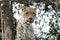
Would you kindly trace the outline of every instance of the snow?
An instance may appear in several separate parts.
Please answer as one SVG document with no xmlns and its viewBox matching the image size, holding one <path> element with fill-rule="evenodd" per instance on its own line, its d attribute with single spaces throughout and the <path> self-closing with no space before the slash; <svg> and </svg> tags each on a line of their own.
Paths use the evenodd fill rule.
<svg viewBox="0 0 60 40">
<path fill-rule="evenodd" d="M 49 30 L 50 26 L 44 26 L 42 29 L 43 32 L 49 33 Z"/>
<path fill-rule="evenodd" d="M 48 8 L 51 8 L 50 12 L 47 12 L 45 13 L 45 11 L 40 9 L 44 9 L 45 4 L 39 4 L 44 6 L 41 6 L 41 7 L 36 9 L 36 18 L 35 21 L 33 22 L 32 26 L 33 24 L 34 32 L 38 37 L 41 36 L 41 30 L 42 30 L 42 32 L 46 32 L 46 33 L 49 33 L 49 29 L 50 29 L 49 23 L 51 18 L 52 19 L 52 15 L 54 15 L 54 13 L 57 13 L 54 10 L 52 10 L 52 7 L 49 5 Z M 17 6 L 16 4 L 15 5 L 13 5 L 13 12 L 15 12 L 16 11 L 16 13 L 14 13 L 14 15 L 13 15 L 14 17 L 18 21 L 21 15 L 22 12 L 21 9 L 19 10 L 20 14 L 18 14 L 18 10 L 15 8 L 15 5 Z M 34 3 L 34 5 L 32 6 L 30 5 L 31 8 L 36 8 L 34 6 L 36 6 L 38 4 Z M 46 37 L 46 35 L 43 35 L 44 38 Z M 37 21 L 37 24 L 35 24 L 35 21 Z M 54 16 L 54 18 L 57 18 Z M 55 22 L 55 20 L 52 21 Z M 57 24 L 60 25 L 60 23 Z M 24 5 L 22 4 L 22 6 Z M 19 8 L 19 7 L 16 7 Z M 39 21 L 39 20 L 41 20 Z M 41 23 L 39 24 L 39 23 Z M 41 28 L 39 29 L 39 28 Z M 40 30 L 40 29 L 42 29 Z M 52 11 L 51 10 L 52 10 Z M 44 14 L 44 15 L 43 15 Z M 47 15 L 48 15 L 48 16 Z"/>
<path fill-rule="evenodd" d="M 42 19 L 42 21 L 40 22 L 40 25 L 39 24 L 36 25 L 35 23 L 33 23 L 34 33 L 37 34 L 37 36 L 40 36 L 40 29 L 38 29 L 41 26 L 42 27 L 43 24 L 44 24 L 44 20 Z M 14 13 L 14 15 L 13 15 L 15 19 L 18 21 L 20 17 L 20 15 L 18 14 L 18 10 L 13 7 L 13 12 L 16 11 L 16 13 Z M 47 27 L 43 27 L 43 29 L 42 30 L 43 32 L 46 32 L 49 33 L 49 28 L 50 28 L 48 25 Z M 41 17 L 40 18 L 38 17 L 38 12 L 40 11 L 39 9 L 36 10 L 36 17 L 38 17 L 38 19 L 37 20 L 41 19 Z M 46 20 L 45 21 L 48 21 L 49 22 L 49 19 L 46 16 L 43 16 L 43 18 L 46 18 Z M 41 11 L 40 15 L 44 13 L 44 11 Z M 22 13 L 20 9 L 20 13 Z M 14 4 L 13 6 L 15 6 Z M 32 5 L 31 7 L 33 7 Z M 17 6 L 17 5 L 16 6 Z M 17 7 L 18 8 L 18 7 Z"/>
</svg>

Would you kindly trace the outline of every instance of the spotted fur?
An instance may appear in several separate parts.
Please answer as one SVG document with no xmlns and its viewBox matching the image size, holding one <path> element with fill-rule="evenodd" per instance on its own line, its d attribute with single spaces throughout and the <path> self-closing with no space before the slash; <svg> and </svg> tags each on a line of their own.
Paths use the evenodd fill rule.
<svg viewBox="0 0 60 40">
<path fill-rule="evenodd" d="M 37 40 L 35 38 L 34 31 L 32 25 L 33 22 L 36 16 L 36 10 L 32 8 L 28 7 L 23 7 L 22 10 L 21 18 L 19 20 L 16 28 L 17 34 L 17 40 Z"/>
</svg>

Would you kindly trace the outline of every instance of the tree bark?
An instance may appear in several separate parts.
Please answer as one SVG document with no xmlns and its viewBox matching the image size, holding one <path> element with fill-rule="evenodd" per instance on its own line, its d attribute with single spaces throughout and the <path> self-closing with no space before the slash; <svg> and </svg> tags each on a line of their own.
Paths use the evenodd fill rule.
<svg viewBox="0 0 60 40">
<path fill-rule="evenodd" d="M 4 37 L 5 39 L 3 40 L 12 40 L 12 26 L 13 28 L 12 21 L 12 11 L 10 7 L 9 6 L 9 1 L 6 0 L 6 1 L 3 0 L 3 4 L 2 9 L 4 12 L 3 11 L 4 17 L 3 15 L 4 25 Z M 2 33 L 2 35 L 3 35 L 3 34 Z"/>
</svg>

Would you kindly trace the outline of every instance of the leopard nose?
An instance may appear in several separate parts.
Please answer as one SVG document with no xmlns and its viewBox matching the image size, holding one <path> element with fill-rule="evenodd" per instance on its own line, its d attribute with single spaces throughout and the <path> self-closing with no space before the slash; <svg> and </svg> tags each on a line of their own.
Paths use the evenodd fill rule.
<svg viewBox="0 0 60 40">
<path fill-rule="evenodd" d="M 31 20 L 34 18 L 29 18 Z"/>
</svg>

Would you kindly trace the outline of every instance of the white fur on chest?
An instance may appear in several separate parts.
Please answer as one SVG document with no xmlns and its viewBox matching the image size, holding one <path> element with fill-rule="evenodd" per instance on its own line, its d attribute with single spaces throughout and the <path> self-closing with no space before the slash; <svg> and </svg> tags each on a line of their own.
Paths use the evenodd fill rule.
<svg viewBox="0 0 60 40">
<path fill-rule="evenodd" d="M 21 38 L 24 40 L 27 38 L 29 38 L 29 40 L 35 40 L 34 32 L 33 31 L 33 27 L 30 25 L 27 27 L 23 25 L 22 26 L 23 32 L 21 34 Z"/>
</svg>

